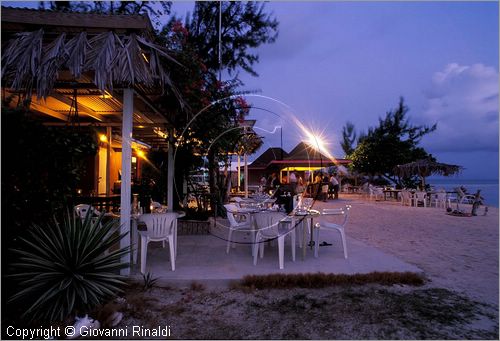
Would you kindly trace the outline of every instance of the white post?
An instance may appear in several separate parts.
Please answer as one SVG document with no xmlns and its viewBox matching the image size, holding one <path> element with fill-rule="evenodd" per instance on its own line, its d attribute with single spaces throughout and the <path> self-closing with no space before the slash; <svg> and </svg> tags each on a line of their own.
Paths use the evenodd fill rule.
<svg viewBox="0 0 500 341">
<path fill-rule="evenodd" d="M 111 182 L 110 184 L 111 178 L 111 164 L 110 166 L 111 160 L 111 154 L 112 134 L 112 127 L 106 127 L 106 133 L 108 144 L 107 143 L 106 160 L 106 195 L 110 197 L 111 191 Z"/>
<path fill-rule="evenodd" d="M 174 141 L 173 134 L 174 130 L 169 128 L 168 134 L 168 138 L 169 142 L 168 145 L 168 152 L 167 156 L 168 160 L 167 181 L 167 201 L 168 211 L 173 211 L 173 201 L 174 179 L 174 161 L 173 157 Z"/>
<path fill-rule="evenodd" d="M 240 192 L 241 188 L 241 167 L 240 156 L 241 155 L 237 154 L 237 167 L 238 171 L 237 178 L 238 176 L 237 185 L 237 191 Z"/>
<path fill-rule="evenodd" d="M 121 181 L 120 224 L 120 234 L 126 234 L 126 236 L 120 240 L 120 247 L 122 248 L 130 246 L 131 200 L 131 160 L 132 152 L 131 145 L 133 121 L 133 89 L 128 88 L 123 91 L 123 106 L 122 129 L 122 159 L 121 164 L 122 172 Z M 121 275 L 130 275 L 130 267 L 127 267 L 121 270 Z M 130 263 L 130 255 L 122 256 L 121 262 Z M 136 244 L 131 247 L 135 248 Z"/>
<path fill-rule="evenodd" d="M 244 182 L 245 194 L 245 198 L 248 198 L 248 162 L 248 158 L 246 153 L 245 151 L 244 158 Z"/>
</svg>

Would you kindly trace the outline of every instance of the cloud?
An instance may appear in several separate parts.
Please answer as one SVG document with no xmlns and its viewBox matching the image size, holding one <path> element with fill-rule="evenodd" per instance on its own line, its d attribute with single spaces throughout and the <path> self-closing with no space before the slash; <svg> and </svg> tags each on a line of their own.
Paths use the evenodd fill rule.
<svg viewBox="0 0 500 341">
<path fill-rule="evenodd" d="M 438 123 L 437 130 L 424 138 L 422 144 L 431 152 L 462 151 L 498 151 L 499 114 L 498 87 L 498 71 L 493 67 L 486 66 L 482 64 L 476 64 L 468 66 L 455 63 L 450 63 L 441 71 L 436 72 L 432 78 L 432 85 L 425 93 L 428 100 L 420 120 L 428 124 Z"/>
</svg>

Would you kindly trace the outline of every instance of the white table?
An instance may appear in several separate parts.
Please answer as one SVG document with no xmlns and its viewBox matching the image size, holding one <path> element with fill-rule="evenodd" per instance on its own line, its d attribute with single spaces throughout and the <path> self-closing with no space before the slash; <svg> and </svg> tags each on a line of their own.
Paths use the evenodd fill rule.
<svg viewBox="0 0 500 341">
<path fill-rule="evenodd" d="M 302 260 L 305 260 L 306 252 L 306 248 L 307 230 L 310 230 L 311 237 L 310 244 L 312 250 L 313 226 L 313 219 L 321 215 L 320 211 L 314 210 L 308 210 L 306 211 L 295 211 L 291 213 L 292 219 L 292 228 L 294 228 L 296 224 L 297 220 L 302 224 L 302 228 L 303 232 L 302 237 Z M 303 225 L 305 219 L 307 226 Z"/>
</svg>

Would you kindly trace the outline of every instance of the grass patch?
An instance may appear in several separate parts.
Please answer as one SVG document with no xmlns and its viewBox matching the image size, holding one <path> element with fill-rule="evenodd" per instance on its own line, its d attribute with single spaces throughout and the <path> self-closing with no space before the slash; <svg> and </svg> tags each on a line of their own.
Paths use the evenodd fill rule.
<svg viewBox="0 0 500 341">
<path fill-rule="evenodd" d="M 379 284 L 384 285 L 393 285 L 397 284 L 417 286 L 423 285 L 425 281 L 422 275 L 411 272 L 373 272 L 366 274 L 356 274 L 352 275 L 340 274 L 327 274 L 319 272 L 320 273 L 292 274 L 249 275 L 247 275 L 240 282 L 233 285 L 234 288 L 245 289 L 262 289 L 269 288 L 273 289 L 294 288 L 322 288 L 331 286 L 350 285 Z"/>
<path fill-rule="evenodd" d="M 457 339 L 498 339 L 498 313 L 496 308 L 479 303 L 446 289 L 433 288 L 368 285 L 350 285 L 313 289 L 305 288 L 265 289 L 257 291 L 233 290 L 217 290 L 165 289 L 156 287 L 148 291 L 142 291 L 141 285 L 128 289 L 119 309 L 124 315 L 124 319 L 118 327 L 141 325 L 153 328 L 159 325 L 171 325 L 173 338 L 178 339 Z"/>
<path fill-rule="evenodd" d="M 194 281 L 190 284 L 190 290 L 193 291 L 201 292 L 206 290 L 206 288 L 204 284 Z"/>
</svg>

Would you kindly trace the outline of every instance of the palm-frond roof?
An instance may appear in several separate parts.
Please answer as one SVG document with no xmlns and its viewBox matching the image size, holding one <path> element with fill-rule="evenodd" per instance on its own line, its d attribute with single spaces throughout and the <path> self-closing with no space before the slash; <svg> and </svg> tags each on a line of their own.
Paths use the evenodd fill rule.
<svg viewBox="0 0 500 341">
<path fill-rule="evenodd" d="M 78 110 L 83 123 L 120 127 L 122 109 L 121 88 L 133 88 L 138 98 L 134 103 L 134 127 L 134 133 L 148 135 L 151 139 L 159 136 L 152 130 L 170 125 L 165 108 L 159 108 L 157 102 L 163 91 L 173 92 L 183 108 L 184 102 L 171 80 L 168 68 L 178 63 L 170 56 L 168 49 L 153 42 L 152 26 L 147 15 L 109 15 L 90 13 L 74 13 L 2 7 L 2 42 L 1 75 L 4 100 L 10 98 L 10 106 L 29 100 L 31 111 L 48 116 L 49 124 L 57 124 L 62 121 L 69 121 L 72 108 L 78 96 Z M 164 138 L 159 138 L 157 143 L 164 144 Z"/>
<path fill-rule="evenodd" d="M 395 174 L 403 178 L 408 177 L 415 176 L 426 177 L 432 175 L 438 175 L 449 176 L 453 175 L 458 174 L 463 170 L 462 166 L 442 163 L 436 162 L 429 158 L 427 159 L 422 159 L 412 162 L 401 165 L 396 166 L 394 169 Z"/>
</svg>

